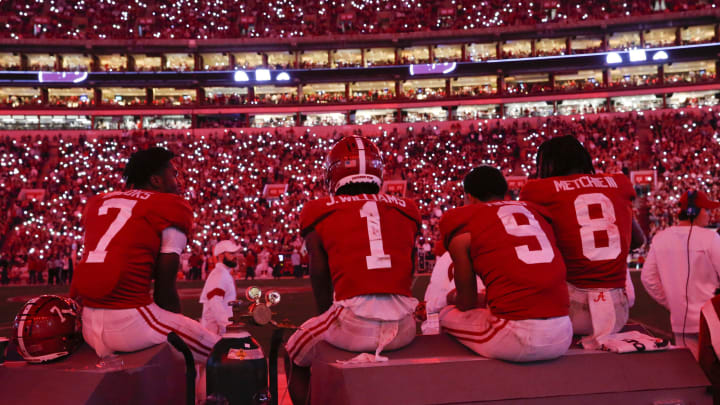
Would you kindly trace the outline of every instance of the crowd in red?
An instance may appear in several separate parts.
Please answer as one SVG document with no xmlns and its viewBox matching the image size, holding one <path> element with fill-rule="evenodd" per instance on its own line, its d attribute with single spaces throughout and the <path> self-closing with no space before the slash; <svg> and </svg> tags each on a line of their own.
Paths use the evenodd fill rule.
<svg viewBox="0 0 720 405">
<path fill-rule="evenodd" d="M 406 0 L 368 0 L 360 2 L 331 2 L 320 0 L 289 1 L 285 0 L 214 0 L 202 2 L 164 0 L 146 3 L 138 0 L 107 1 L 99 0 L 59 0 L 39 3 L 34 0 L 0 2 L 0 18 L 3 23 L 2 36 L 13 38 L 136 39 L 143 38 L 181 39 L 186 38 L 269 37 L 291 37 L 345 34 L 391 33 L 541 24 L 539 23 L 613 19 L 620 17 L 715 7 L 713 2 L 698 0 L 630 1 L 622 0 L 535 1 L 469 0 L 417 3 Z"/>
<path fill-rule="evenodd" d="M 58 260 L 73 251 L 81 252 L 83 207 L 90 195 L 123 188 L 121 175 L 124 164 L 133 151 L 157 144 L 175 151 L 185 195 L 195 210 L 196 224 L 190 239 L 193 252 L 207 253 L 217 240 L 234 239 L 255 256 L 265 249 L 276 254 L 300 248 L 302 244 L 297 227 L 298 215 L 304 202 L 324 194 L 324 157 L 334 141 L 345 133 L 323 138 L 309 131 L 285 129 L 242 131 L 220 130 L 212 136 L 176 135 L 154 135 L 144 132 L 101 138 L 5 138 L 0 141 L 0 180 L 5 222 L 11 221 L 13 227 L 3 248 L 3 257 L 11 256 L 19 270 L 29 254 L 35 260 Z M 483 164 L 498 166 L 508 176 L 533 176 L 534 158 L 538 145 L 552 136 L 572 134 L 587 146 L 598 172 L 626 172 L 642 168 L 656 168 L 657 184 L 642 192 L 637 213 L 649 212 L 651 234 L 673 223 L 680 194 L 690 187 L 703 187 L 716 199 L 720 197 L 720 109 L 666 110 L 644 115 L 633 113 L 509 120 L 478 121 L 465 128 L 458 122 L 442 130 L 430 123 L 399 130 L 377 130 L 363 134 L 376 142 L 385 159 L 385 180 L 398 180 L 407 185 L 407 195 L 417 200 L 423 214 L 423 226 L 418 246 L 431 246 L 437 239 L 437 223 L 444 210 L 462 203 L 461 179 L 470 168 Z M 39 188 L 45 191 L 44 199 L 37 201 L 15 198 L 21 188 Z M 263 191 L 266 184 L 287 183 L 288 191 L 277 199 L 268 198 Z M 713 222 L 720 223 L 720 216 L 715 215 Z"/>
</svg>

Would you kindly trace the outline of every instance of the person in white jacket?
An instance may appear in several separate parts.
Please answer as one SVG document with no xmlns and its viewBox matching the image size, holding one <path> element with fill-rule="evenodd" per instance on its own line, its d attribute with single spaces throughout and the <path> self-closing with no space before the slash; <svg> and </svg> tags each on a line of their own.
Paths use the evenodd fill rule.
<svg viewBox="0 0 720 405">
<path fill-rule="evenodd" d="M 651 297 L 670 311 L 670 318 L 676 345 L 688 347 L 696 358 L 698 357 L 698 339 L 700 310 L 704 303 L 714 296 L 714 292 L 720 285 L 720 236 L 715 230 L 706 228 L 709 222 L 709 210 L 720 208 L 720 203 L 711 201 L 703 191 L 691 191 L 683 194 L 680 201 L 681 210 L 678 224 L 661 231 L 654 237 L 641 274 L 641 280 L 646 290 Z"/>
<path fill-rule="evenodd" d="M 229 240 L 223 240 L 215 245 L 213 249 L 213 254 L 216 259 L 216 265 L 208 276 L 200 296 L 200 301 L 203 305 L 202 317 L 200 322 L 205 328 L 219 335 L 225 334 L 226 326 L 230 323 L 229 319 L 232 315 L 232 310 L 228 304 L 237 299 L 236 287 L 232 274 L 233 270 L 237 267 L 237 261 L 236 254 L 240 248 L 235 243 Z"/>
</svg>

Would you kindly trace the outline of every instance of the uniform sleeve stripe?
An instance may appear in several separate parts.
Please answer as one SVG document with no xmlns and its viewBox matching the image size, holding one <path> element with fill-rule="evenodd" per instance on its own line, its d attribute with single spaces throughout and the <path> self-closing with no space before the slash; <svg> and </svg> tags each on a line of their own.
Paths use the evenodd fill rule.
<svg viewBox="0 0 720 405">
<path fill-rule="evenodd" d="M 225 292 L 224 290 L 219 288 L 216 288 L 207 293 L 206 298 L 209 300 L 214 297 L 217 296 L 224 298 L 225 294 Z"/>
</svg>

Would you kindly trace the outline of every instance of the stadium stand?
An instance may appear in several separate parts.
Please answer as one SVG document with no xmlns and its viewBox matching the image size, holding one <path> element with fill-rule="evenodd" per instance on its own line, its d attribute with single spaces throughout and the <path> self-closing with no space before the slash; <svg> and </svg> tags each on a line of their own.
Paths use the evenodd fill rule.
<svg viewBox="0 0 720 405">
<path fill-rule="evenodd" d="M 40 12 L 34 0 L 24 0 L 0 3 L 0 16 L 4 24 L 1 36 L 13 38 L 132 39 L 146 38 L 179 39 L 196 38 L 271 37 L 275 38 L 346 34 L 396 33 L 527 25 L 557 22 L 565 23 L 701 9 L 714 8 L 716 4 L 700 0 L 631 1 L 615 0 L 591 1 L 511 1 L 489 0 L 478 2 L 472 0 L 416 2 L 406 0 L 346 2 L 330 2 L 319 0 L 308 0 L 297 2 L 281 0 L 263 1 L 216 0 L 200 3 L 185 0 L 179 2 L 167 0 L 149 3 L 138 1 L 66 0 L 43 3 Z"/>
<path fill-rule="evenodd" d="M 121 170 L 132 151 L 154 145 L 166 146 L 178 155 L 186 195 L 195 209 L 196 225 L 192 241 L 194 249 L 205 252 L 215 241 L 234 237 L 248 250 L 258 251 L 267 246 L 278 251 L 287 251 L 301 244 L 297 228 L 297 217 L 304 202 L 323 193 L 323 161 L 329 146 L 342 133 L 329 131 L 321 136 L 310 130 L 276 128 L 268 130 L 219 129 L 211 135 L 196 136 L 178 132 L 169 134 L 135 131 L 124 136 L 47 138 L 5 138 L 0 142 L 2 161 L 1 181 L 12 186 L 3 191 L 10 213 L 4 220 L 12 224 L 2 250 L 15 254 L 19 269 L 31 248 L 46 258 L 56 252 L 77 249 L 82 238 L 81 215 L 86 198 L 96 193 L 122 188 Z M 587 146 L 599 171 L 629 173 L 641 168 L 653 168 L 657 174 L 657 184 L 649 189 L 638 188 L 642 197 L 637 206 L 647 206 L 651 233 L 673 224 L 674 208 L 682 191 L 693 184 L 706 187 L 714 198 L 720 197 L 720 109 L 700 109 L 666 110 L 644 114 L 636 112 L 563 117 L 477 121 L 467 127 L 452 122 L 442 128 L 428 123 L 389 130 L 355 131 L 374 140 L 383 152 L 386 162 L 385 180 L 399 180 L 407 185 L 407 194 L 418 201 L 423 212 L 423 231 L 419 244 L 437 241 L 437 222 L 444 211 L 461 203 L 460 180 L 468 169 L 480 163 L 499 166 L 507 176 L 528 177 L 534 174 L 534 158 L 537 146 L 551 136 L 572 134 Z M 22 188 L 39 188 L 45 192 L 44 200 L 14 199 Z M 269 184 L 288 184 L 287 192 L 276 199 L 263 194 L 264 186 Z M 638 131 L 642 127 L 651 128 L 648 132 Z M 720 222 L 717 214 L 711 222 Z"/>
</svg>

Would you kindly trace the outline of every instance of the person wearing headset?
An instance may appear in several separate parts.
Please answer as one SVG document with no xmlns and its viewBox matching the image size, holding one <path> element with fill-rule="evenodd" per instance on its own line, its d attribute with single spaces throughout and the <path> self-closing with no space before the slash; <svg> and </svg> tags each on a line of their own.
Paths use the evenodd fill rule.
<svg viewBox="0 0 720 405">
<path fill-rule="evenodd" d="M 670 311 L 670 319 L 676 345 L 687 347 L 698 359 L 698 338 L 700 311 L 702 306 L 713 296 L 715 291 L 720 285 L 720 236 L 712 229 L 705 228 L 709 222 L 709 210 L 720 208 L 720 202 L 711 201 L 703 191 L 692 190 L 683 194 L 680 200 L 680 211 L 677 224 L 657 233 L 653 239 L 641 275 L 641 280 L 646 290 L 651 297 Z"/>
</svg>

